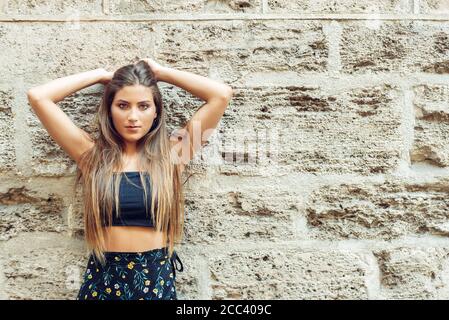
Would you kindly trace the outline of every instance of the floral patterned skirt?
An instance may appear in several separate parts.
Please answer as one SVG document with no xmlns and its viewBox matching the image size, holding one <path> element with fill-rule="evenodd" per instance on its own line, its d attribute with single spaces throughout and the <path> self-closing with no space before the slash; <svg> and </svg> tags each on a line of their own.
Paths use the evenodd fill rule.
<svg viewBox="0 0 449 320">
<path fill-rule="evenodd" d="M 175 284 L 176 276 L 176 270 L 183 271 L 182 262 L 174 250 L 172 257 L 169 258 L 168 247 L 164 247 L 142 252 L 105 252 L 106 263 L 103 267 L 100 262 L 95 260 L 93 254 L 90 255 L 86 269 L 83 278 L 83 282 L 78 293 L 77 300 L 177 300 Z M 176 259 L 180 262 L 181 269 L 175 268 Z"/>
</svg>

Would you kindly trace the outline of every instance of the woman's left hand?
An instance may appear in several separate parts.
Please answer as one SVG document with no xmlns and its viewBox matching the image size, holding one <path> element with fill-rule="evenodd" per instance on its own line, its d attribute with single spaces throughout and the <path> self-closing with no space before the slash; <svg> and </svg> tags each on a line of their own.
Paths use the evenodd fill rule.
<svg viewBox="0 0 449 320">
<path fill-rule="evenodd" d="M 104 69 L 105 68 L 99 68 L 98 71 L 100 75 L 98 82 L 102 83 L 103 85 L 107 85 L 111 80 L 113 77 L 114 72 L 110 72 Z"/>
<path fill-rule="evenodd" d="M 146 62 L 149 65 L 157 80 L 160 80 L 159 75 L 160 77 L 160 72 L 165 68 L 159 64 L 152 59 L 150 58 L 143 58 L 145 59 L 140 59 Z"/>
</svg>

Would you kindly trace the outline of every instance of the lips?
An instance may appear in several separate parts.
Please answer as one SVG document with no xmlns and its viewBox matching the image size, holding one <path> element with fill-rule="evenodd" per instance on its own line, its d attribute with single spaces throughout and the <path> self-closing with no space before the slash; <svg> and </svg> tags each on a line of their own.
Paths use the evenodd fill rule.
<svg viewBox="0 0 449 320">
<path fill-rule="evenodd" d="M 126 128 L 128 132 L 132 132 L 135 133 L 139 132 L 140 126 L 127 126 Z"/>
</svg>

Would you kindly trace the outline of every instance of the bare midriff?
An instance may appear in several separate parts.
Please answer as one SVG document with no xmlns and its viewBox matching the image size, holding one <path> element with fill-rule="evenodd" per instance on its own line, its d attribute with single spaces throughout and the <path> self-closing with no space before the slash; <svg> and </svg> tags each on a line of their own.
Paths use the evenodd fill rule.
<svg viewBox="0 0 449 320">
<path fill-rule="evenodd" d="M 141 252 L 164 247 L 163 236 L 163 232 L 156 231 L 155 228 L 150 227 L 130 226 L 112 226 L 106 228 L 106 251 L 115 252 Z"/>
</svg>

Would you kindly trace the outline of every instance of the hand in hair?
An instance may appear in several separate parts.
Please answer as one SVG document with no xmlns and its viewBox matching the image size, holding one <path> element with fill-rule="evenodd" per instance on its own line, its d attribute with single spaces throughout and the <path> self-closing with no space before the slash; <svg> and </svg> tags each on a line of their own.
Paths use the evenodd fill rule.
<svg viewBox="0 0 449 320">
<path fill-rule="evenodd" d="M 103 84 L 103 85 L 107 85 L 111 80 L 113 76 L 114 73 L 112 72 L 110 72 L 104 69 L 100 69 L 100 71 L 101 73 L 99 82 Z"/>
<path fill-rule="evenodd" d="M 160 80 L 159 76 L 160 72 L 163 68 L 163 67 L 152 59 L 150 58 L 143 58 L 145 59 L 141 59 L 141 61 L 145 61 L 150 67 L 154 75 L 157 80 Z"/>
</svg>

